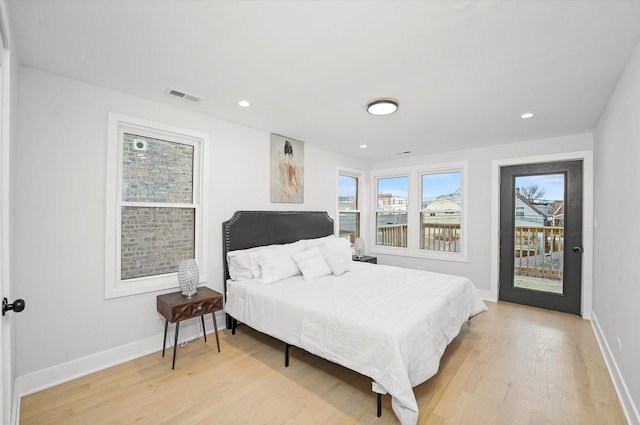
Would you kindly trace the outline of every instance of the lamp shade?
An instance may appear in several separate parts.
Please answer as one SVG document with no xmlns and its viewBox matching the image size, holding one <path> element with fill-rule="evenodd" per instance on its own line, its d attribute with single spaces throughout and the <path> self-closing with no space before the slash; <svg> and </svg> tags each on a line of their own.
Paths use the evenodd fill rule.
<svg viewBox="0 0 640 425">
<path fill-rule="evenodd" d="M 363 239 L 361 238 L 356 238 L 354 246 L 355 250 L 355 255 L 360 258 L 364 255 L 365 249 L 365 243 Z"/>
</svg>

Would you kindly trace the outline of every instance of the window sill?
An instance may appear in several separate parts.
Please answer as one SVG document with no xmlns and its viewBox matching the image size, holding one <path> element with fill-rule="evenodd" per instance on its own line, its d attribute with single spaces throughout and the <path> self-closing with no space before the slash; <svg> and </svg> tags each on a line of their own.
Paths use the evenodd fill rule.
<svg viewBox="0 0 640 425">
<path fill-rule="evenodd" d="M 142 294 L 171 289 L 179 289 L 177 277 L 177 272 L 165 275 L 145 277 L 116 282 L 115 285 L 107 285 L 105 292 L 105 299 L 110 299 Z M 199 286 L 207 281 L 200 278 Z"/>
<path fill-rule="evenodd" d="M 371 254 L 383 255 L 398 256 L 415 258 L 432 260 L 468 263 L 467 255 L 460 253 L 426 252 L 411 250 L 404 248 L 395 248 L 385 249 L 377 247 L 370 250 Z"/>
</svg>

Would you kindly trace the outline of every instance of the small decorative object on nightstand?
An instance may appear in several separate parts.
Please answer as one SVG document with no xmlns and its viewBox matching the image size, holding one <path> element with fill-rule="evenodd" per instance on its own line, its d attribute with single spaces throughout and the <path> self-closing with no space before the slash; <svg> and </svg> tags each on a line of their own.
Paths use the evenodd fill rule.
<svg viewBox="0 0 640 425">
<path fill-rule="evenodd" d="M 375 264 L 377 264 L 377 257 L 364 255 L 360 257 L 359 257 L 355 255 L 352 257 L 353 261 L 364 262 Z"/>
<path fill-rule="evenodd" d="M 197 288 L 199 280 L 199 271 L 195 259 L 186 259 L 188 260 L 183 260 L 179 263 L 178 278 L 179 283 L 183 296 L 190 297 L 194 296 L 197 292 Z"/>
<path fill-rule="evenodd" d="M 354 246 L 355 256 L 359 258 L 360 258 L 364 256 L 365 248 L 365 243 L 363 239 L 359 237 L 355 239 Z"/>
</svg>

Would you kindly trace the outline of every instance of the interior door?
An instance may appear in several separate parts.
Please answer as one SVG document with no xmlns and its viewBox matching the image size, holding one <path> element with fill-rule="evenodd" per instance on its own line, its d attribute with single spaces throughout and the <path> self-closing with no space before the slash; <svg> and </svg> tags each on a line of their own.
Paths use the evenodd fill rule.
<svg viewBox="0 0 640 425">
<path fill-rule="evenodd" d="M 582 224 L 582 161 L 559 162 L 517 165 L 501 168 L 500 195 L 500 261 L 499 300 L 581 315 Z"/>
</svg>

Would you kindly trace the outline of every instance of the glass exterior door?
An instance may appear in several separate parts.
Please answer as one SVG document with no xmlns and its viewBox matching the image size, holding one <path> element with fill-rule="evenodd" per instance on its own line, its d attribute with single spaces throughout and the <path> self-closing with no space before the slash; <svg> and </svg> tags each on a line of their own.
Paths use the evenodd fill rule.
<svg viewBox="0 0 640 425">
<path fill-rule="evenodd" d="M 499 300 L 507 301 L 576 314 L 581 313 L 582 199 L 582 161 L 559 162 L 510 166 L 501 168 L 500 205 L 500 257 Z"/>
</svg>

